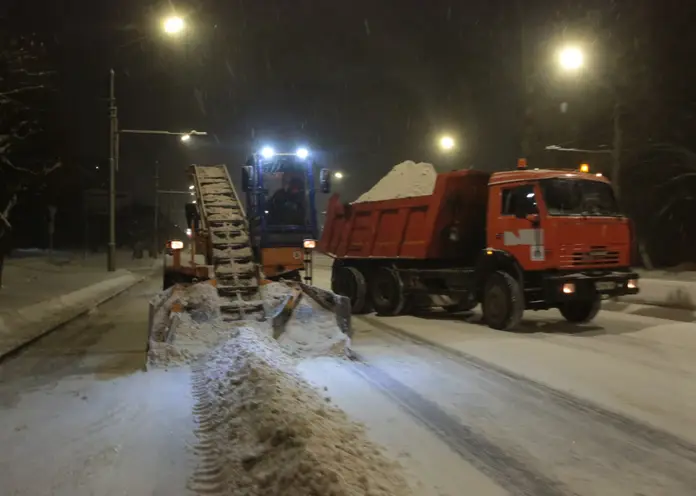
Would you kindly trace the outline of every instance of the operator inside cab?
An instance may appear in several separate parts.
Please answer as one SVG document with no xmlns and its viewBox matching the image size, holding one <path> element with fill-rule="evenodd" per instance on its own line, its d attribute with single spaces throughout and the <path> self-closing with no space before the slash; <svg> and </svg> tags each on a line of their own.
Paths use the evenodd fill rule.
<svg viewBox="0 0 696 496">
<path fill-rule="evenodd" d="M 303 178 L 289 171 L 283 173 L 282 183 L 282 187 L 275 192 L 269 200 L 268 209 L 268 220 L 270 225 L 278 225 L 301 226 L 305 225 L 306 221 L 305 202 L 305 191 Z"/>
</svg>

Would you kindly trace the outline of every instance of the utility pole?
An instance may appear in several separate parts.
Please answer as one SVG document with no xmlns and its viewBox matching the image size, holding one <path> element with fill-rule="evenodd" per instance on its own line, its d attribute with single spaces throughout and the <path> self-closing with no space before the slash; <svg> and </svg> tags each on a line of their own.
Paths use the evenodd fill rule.
<svg viewBox="0 0 696 496">
<path fill-rule="evenodd" d="M 107 260 L 107 269 L 110 273 L 116 270 L 115 264 L 116 232 L 115 224 L 116 204 L 116 173 L 118 150 L 118 126 L 117 111 L 115 93 L 115 71 L 111 68 L 110 73 L 109 97 L 110 135 L 109 181 L 109 236 Z"/>
<path fill-rule="evenodd" d="M 154 180 L 155 178 L 154 217 L 154 229 L 153 233 L 154 241 L 154 255 L 156 259 L 159 253 L 159 238 L 158 234 L 159 220 L 159 163 L 157 160 L 155 163 L 155 173 Z"/>
</svg>

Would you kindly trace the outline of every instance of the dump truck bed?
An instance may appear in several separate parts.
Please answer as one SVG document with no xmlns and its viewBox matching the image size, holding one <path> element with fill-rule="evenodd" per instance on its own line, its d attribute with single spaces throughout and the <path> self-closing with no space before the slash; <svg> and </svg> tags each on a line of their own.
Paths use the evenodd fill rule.
<svg viewBox="0 0 696 496">
<path fill-rule="evenodd" d="M 491 174 L 481 171 L 465 170 L 438 174 L 432 195 L 343 205 L 337 194 L 330 199 L 326 214 L 326 219 L 318 249 L 336 258 L 464 259 L 484 247 L 488 182 Z"/>
</svg>

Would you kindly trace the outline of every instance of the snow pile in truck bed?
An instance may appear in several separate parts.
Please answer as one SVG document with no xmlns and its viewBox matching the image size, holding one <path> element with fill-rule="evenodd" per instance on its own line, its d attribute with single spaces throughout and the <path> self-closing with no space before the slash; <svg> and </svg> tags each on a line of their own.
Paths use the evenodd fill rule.
<svg viewBox="0 0 696 496">
<path fill-rule="evenodd" d="M 389 173 L 367 192 L 360 196 L 354 203 L 358 203 L 429 195 L 433 193 L 437 176 L 437 173 L 433 165 L 428 163 L 416 163 L 412 161 L 405 161 L 393 167 Z"/>
<path fill-rule="evenodd" d="M 206 364 L 196 367 L 194 381 L 199 443 L 197 449 L 203 461 L 193 478 L 192 490 L 239 496 L 262 495 L 268 496 L 343 495 L 406 496 L 412 493 L 402 476 L 398 465 L 386 459 L 378 447 L 369 441 L 363 429 L 349 421 L 341 411 L 329 406 L 323 398 L 297 374 L 291 359 L 284 355 L 274 339 L 261 337 L 253 329 L 240 328 L 237 336 L 213 352 Z"/>
</svg>

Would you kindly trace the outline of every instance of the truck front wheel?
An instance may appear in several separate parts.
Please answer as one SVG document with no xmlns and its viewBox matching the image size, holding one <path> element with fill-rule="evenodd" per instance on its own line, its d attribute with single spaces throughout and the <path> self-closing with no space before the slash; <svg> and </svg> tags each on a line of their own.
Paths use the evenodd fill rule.
<svg viewBox="0 0 696 496">
<path fill-rule="evenodd" d="M 587 323 L 594 319 L 598 313 L 601 307 L 601 298 L 599 294 L 596 294 L 593 299 L 585 300 L 575 300 L 566 302 L 559 307 L 559 309 L 562 315 L 568 322 L 575 323 Z"/>
<path fill-rule="evenodd" d="M 524 310 L 524 295 L 521 287 L 517 280 L 506 272 L 498 271 L 491 275 L 485 285 L 483 303 L 482 301 L 483 318 L 484 322 L 490 327 L 497 330 L 509 330 L 515 327 L 520 323 Z"/>
<path fill-rule="evenodd" d="M 399 276 L 397 271 L 384 267 L 379 269 L 372 279 L 371 292 L 373 304 L 375 309 L 378 314 L 388 316 L 393 316 L 398 315 L 404 311 L 407 300 L 403 290 L 403 284 Z"/>
<path fill-rule="evenodd" d="M 367 284 L 364 275 L 357 269 L 353 267 L 341 267 L 336 269 L 332 281 L 332 291 L 340 295 L 348 297 L 350 301 L 352 313 L 357 314 L 366 312 L 367 308 Z"/>
</svg>

